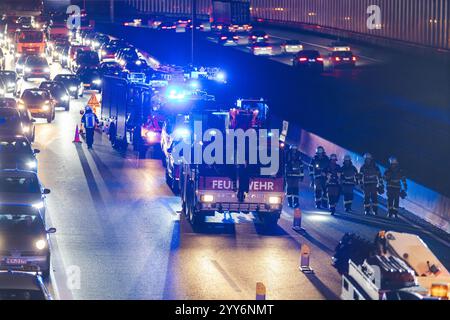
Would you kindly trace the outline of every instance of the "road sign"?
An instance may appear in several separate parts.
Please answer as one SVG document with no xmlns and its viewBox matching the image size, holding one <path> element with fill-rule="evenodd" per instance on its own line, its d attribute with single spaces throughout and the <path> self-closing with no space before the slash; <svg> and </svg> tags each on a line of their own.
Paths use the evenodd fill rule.
<svg viewBox="0 0 450 320">
<path fill-rule="evenodd" d="M 96 109 L 100 107 L 100 104 L 97 99 L 95 93 L 92 93 L 90 98 L 87 104 L 89 106 L 90 106 L 94 113 L 95 115 L 96 113 Z"/>
</svg>

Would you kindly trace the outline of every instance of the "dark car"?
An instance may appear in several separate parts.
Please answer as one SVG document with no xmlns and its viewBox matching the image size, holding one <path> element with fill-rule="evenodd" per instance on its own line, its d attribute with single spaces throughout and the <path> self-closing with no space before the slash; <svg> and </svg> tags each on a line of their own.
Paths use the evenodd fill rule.
<svg viewBox="0 0 450 320">
<path fill-rule="evenodd" d="M 70 97 L 68 92 L 66 88 L 63 83 L 55 81 L 44 81 L 40 84 L 39 88 L 42 89 L 46 89 L 50 91 L 51 95 L 55 101 L 55 107 L 60 107 L 65 109 L 65 111 L 69 111 L 70 109 Z"/>
<path fill-rule="evenodd" d="M 118 76 L 122 71 L 123 69 L 117 62 L 113 61 L 104 61 L 106 62 L 102 62 L 99 67 L 99 71 L 103 78 L 106 75 L 114 76 Z"/>
<path fill-rule="evenodd" d="M 256 43 L 267 42 L 269 38 L 269 37 L 266 32 L 262 31 L 252 31 L 249 36 L 248 38 L 248 42 L 251 44 Z"/>
<path fill-rule="evenodd" d="M 224 45 L 235 45 L 237 44 L 239 40 L 239 36 L 234 33 L 228 32 L 224 32 L 219 34 L 217 39 L 219 44 Z"/>
<path fill-rule="evenodd" d="M 31 206 L 23 206 L 7 205 L 0 207 L 0 233 L 2 236 L 2 247 L 0 253 L 0 269 L 5 270 L 15 270 L 35 272 L 40 272 L 44 278 L 48 278 L 50 273 L 50 252 L 48 235 L 57 232 L 55 228 L 46 229 L 45 223 L 43 217 L 38 209 Z M 0 192 L 5 194 L 5 187 L 10 186 L 14 187 L 19 184 L 27 185 L 27 178 L 5 176 L 1 173 L 0 178 Z M 18 189 L 26 188 L 28 186 L 22 186 Z"/>
<path fill-rule="evenodd" d="M 20 118 L 22 125 L 22 130 L 23 134 L 27 137 L 29 141 L 34 142 L 35 136 L 35 123 L 34 125 L 35 120 L 33 119 L 29 110 L 24 107 L 22 108 L 18 108 L 15 98 L 0 98 L 0 108 L 11 108 L 15 109 L 19 112 Z"/>
<path fill-rule="evenodd" d="M 23 73 L 26 60 L 29 57 L 26 55 L 21 55 L 18 59 L 15 64 L 15 71 L 17 75 L 23 76 Z"/>
<path fill-rule="evenodd" d="M 79 69 L 86 68 L 93 68 L 98 67 L 99 63 L 100 63 L 99 58 L 97 53 L 93 51 L 79 51 L 76 56 L 76 58 L 73 63 L 72 66 L 72 71 L 76 73 Z"/>
<path fill-rule="evenodd" d="M 18 110 L 13 108 L 0 108 L 0 136 L 18 135 L 22 135 L 23 133 L 21 118 Z"/>
<path fill-rule="evenodd" d="M 2 79 L 6 84 L 8 93 L 15 93 L 17 88 L 17 81 L 18 81 L 17 77 L 17 73 L 13 71 L 7 70 L 2 70 L 4 71 L 0 71 L 0 79 Z"/>
<path fill-rule="evenodd" d="M 92 46 L 93 50 L 97 50 L 100 46 L 104 44 L 108 44 L 110 40 L 109 36 L 108 36 L 104 34 L 96 34 L 94 38 L 92 39 L 91 48 Z"/>
<path fill-rule="evenodd" d="M 315 50 L 303 50 L 294 55 L 293 62 L 293 66 L 299 69 L 319 72 L 323 72 L 324 68 L 324 60 L 321 56 L 319 52 Z"/>
<path fill-rule="evenodd" d="M 70 74 L 59 74 L 54 77 L 53 81 L 59 82 L 63 84 L 66 88 L 70 95 L 76 99 L 83 96 L 84 91 L 84 87 L 82 82 L 80 78 L 76 75 Z"/>
<path fill-rule="evenodd" d="M 38 149 L 33 149 L 28 139 L 24 136 L 2 136 L 0 139 L 0 169 L 14 169 L 37 172 L 37 163 L 36 154 L 40 152 Z"/>
<path fill-rule="evenodd" d="M 127 43 L 124 39 L 111 39 L 108 45 L 115 46 L 119 48 L 124 47 L 128 44 Z"/>
<path fill-rule="evenodd" d="M 330 62 L 333 67 L 336 68 L 342 67 L 343 68 L 348 67 L 353 68 L 351 67 L 355 67 L 357 58 L 356 57 L 351 51 L 335 51 L 330 54 Z"/>
<path fill-rule="evenodd" d="M 79 77 L 83 84 L 85 89 L 90 90 L 97 90 L 101 92 L 102 77 L 98 69 L 99 68 L 83 68 L 85 69 L 81 69 L 77 72 L 77 76 Z"/>
<path fill-rule="evenodd" d="M 101 46 L 99 50 L 99 55 L 101 60 L 110 59 L 114 59 L 116 51 L 117 52 L 119 48 L 120 47 L 113 45 L 109 44 L 105 44 Z"/>
<path fill-rule="evenodd" d="M 52 300 L 52 297 L 45 285 L 42 278 L 39 274 L 21 271 L 0 271 L 0 300 Z"/>
<path fill-rule="evenodd" d="M 46 59 L 41 57 L 35 56 L 29 56 L 26 60 L 24 65 L 23 72 L 23 77 L 26 82 L 29 78 L 44 78 L 48 80 L 50 80 L 50 68 Z"/>
<path fill-rule="evenodd" d="M 33 117 L 38 118 L 43 118 L 47 119 L 47 122 L 50 123 L 55 119 L 55 102 L 51 95 L 49 91 L 45 89 L 38 89 L 34 88 L 24 90 L 21 97 L 18 102 L 18 107 L 21 108 L 25 107 L 29 110 Z"/>
</svg>

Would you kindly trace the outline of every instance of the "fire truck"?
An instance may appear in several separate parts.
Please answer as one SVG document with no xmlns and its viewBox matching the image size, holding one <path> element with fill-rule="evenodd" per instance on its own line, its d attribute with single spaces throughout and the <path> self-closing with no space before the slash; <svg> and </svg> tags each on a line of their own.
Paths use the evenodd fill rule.
<svg viewBox="0 0 450 320">
<path fill-rule="evenodd" d="M 243 155 L 246 160 L 239 162 L 239 146 L 234 148 L 228 148 L 228 142 L 224 139 L 215 139 L 219 136 L 227 136 L 231 131 L 244 130 L 249 128 L 262 129 L 256 122 L 252 124 L 253 114 L 249 120 L 247 113 L 236 114 L 234 123 L 231 116 L 232 112 L 228 109 L 224 111 L 216 110 L 204 110 L 200 112 L 193 113 L 189 120 L 190 131 L 194 130 L 194 135 L 190 135 L 191 155 L 200 151 L 204 153 L 206 149 L 210 148 L 213 140 L 218 146 L 222 140 L 224 153 L 226 158 L 221 163 L 215 162 L 211 164 L 197 163 L 191 159 L 187 159 L 183 151 L 180 181 L 180 194 L 182 202 L 182 210 L 191 224 L 196 226 L 204 222 L 206 216 L 212 216 L 218 213 L 254 213 L 268 229 L 275 226 L 279 220 L 284 199 L 283 151 L 277 138 L 268 135 L 267 139 L 258 139 L 245 145 Z M 266 166 L 259 161 L 249 161 L 252 146 L 257 150 L 267 149 L 270 145 L 275 147 L 272 151 L 272 156 L 278 154 L 279 166 L 275 171 L 268 173 L 263 170 Z M 196 136 L 194 124 L 201 122 L 203 127 L 209 128 L 209 135 L 215 137 L 210 141 L 197 141 L 191 137 Z"/>
<path fill-rule="evenodd" d="M 46 49 L 46 39 L 45 34 L 42 30 L 34 29 L 17 29 L 15 36 L 15 55 L 16 59 L 23 55 L 37 55 L 44 56 Z"/>
<path fill-rule="evenodd" d="M 449 289 L 450 281 L 450 273 L 417 235 L 390 231 L 379 231 L 375 241 L 371 242 L 354 234 L 346 234 L 338 244 L 333 260 L 333 264 L 342 276 L 342 285 L 341 298 L 345 300 L 403 300 L 448 299 L 450 295 Z"/>
<path fill-rule="evenodd" d="M 127 78 L 121 77 L 106 76 L 103 78 L 101 120 L 103 124 L 104 131 L 108 132 L 111 143 L 114 148 L 126 149 L 128 144 L 132 144 L 135 151 L 138 151 L 140 158 L 145 158 L 149 148 L 154 149 L 160 145 L 161 130 L 164 119 L 157 111 L 152 109 L 151 104 L 151 100 L 153 93 L 153 88 L 144 82 L 145 78 L 135 74 L 126 74 Z"/>
</svg>

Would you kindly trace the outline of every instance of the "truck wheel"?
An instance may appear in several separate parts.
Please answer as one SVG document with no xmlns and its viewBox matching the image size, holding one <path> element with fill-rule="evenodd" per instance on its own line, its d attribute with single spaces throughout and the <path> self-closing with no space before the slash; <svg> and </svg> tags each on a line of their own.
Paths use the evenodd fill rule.
<svg viewBox="0 0 450 320">
<path fill-rule="evenodd" d="M 51 115 L 53 114 L 47 116 L 47 123 L 49 123 L 50 124 L 53 120 L 53 116 Z"/>
</svg>

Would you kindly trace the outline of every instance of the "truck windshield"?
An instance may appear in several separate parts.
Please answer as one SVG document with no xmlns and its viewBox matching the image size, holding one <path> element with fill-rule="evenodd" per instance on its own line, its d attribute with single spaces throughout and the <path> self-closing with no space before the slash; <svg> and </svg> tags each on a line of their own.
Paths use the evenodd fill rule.
<svg viewBox="0 0 450 320">
<path fill-rule="evenodd" d="M 38 43 L 43 42 L 43 33 L 39 31 L 23 31 L 18 34 L 18 42 L 21 43 Z"/>
</svg>

